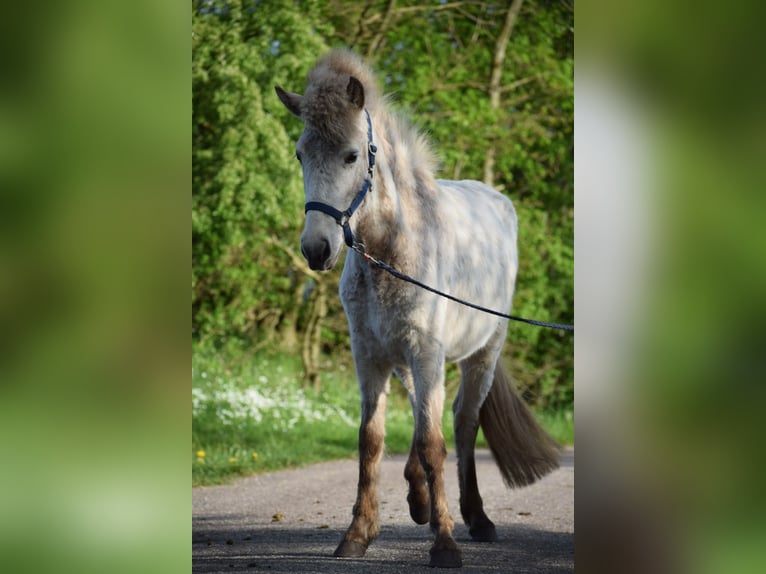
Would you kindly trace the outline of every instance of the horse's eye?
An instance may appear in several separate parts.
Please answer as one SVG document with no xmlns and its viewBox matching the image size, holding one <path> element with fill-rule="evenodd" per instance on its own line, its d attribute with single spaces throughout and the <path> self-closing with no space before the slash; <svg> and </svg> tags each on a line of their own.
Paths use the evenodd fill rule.
<svg viewBox="0 0 766 574">
<path fill-rule="evenodd" d="M 359 155 L 355 152 L 351 152 L 345 156 L 345 163 L 348 164 L 352 164 L 356 162 Z"/>
</svg>

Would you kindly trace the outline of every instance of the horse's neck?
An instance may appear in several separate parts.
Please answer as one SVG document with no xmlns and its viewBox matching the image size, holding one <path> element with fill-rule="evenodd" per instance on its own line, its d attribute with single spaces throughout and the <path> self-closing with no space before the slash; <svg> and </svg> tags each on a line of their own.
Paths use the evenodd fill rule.
<svg viewBox="0 0 766 574">
<path fill-rule="evenodd" d="M 385 154 L 380 154 L 376 160 L 376 166 L 373 181 L 372 189 L 367 199 L 360 209 L 359 234 L 368 251 L 384 257 L 392 239 L 402 233 L 404 227 L 406 227 L 405 215 L 402 205 L 403 199 L 386 159 Z"/>
<path fill-rule="evenodd" d="M 419 183 L 412 173 L 403 170 L 410 170 L 408 152 L 405 144 L 389 141 L 385 132 L 379 133 L 377 145 L 379 150 L 373 180 L 372 192 L 360 209 L 360 233 L 362 241 L 370 254 L 379 257 L 395 256 L 390 251 L 400 241 L 414 240 L 413 229 L 419 227 L 417 220 L 420 216 L 423 189 L 418 189 Z"/>
</svg>

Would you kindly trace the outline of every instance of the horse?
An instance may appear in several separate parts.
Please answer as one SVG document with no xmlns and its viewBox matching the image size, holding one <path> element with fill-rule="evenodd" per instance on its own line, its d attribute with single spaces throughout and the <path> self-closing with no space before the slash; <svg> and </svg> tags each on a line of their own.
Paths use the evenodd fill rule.
<svg viewBox="0 0 766 574">
<path fill-rule="evenodd" d="M 510 309 L 518 267 L 516 210 L 509 198 L 479 181 L 453 181 L 436 179 L 437 159 L 425 137 L 381 96 L 373 70 L 357 55 L 345 49 L 335 49 L 320 57 L 309 73 L 304 95 L 275 87 L 276 95 L 288 110 L 305 124 L 295 148 L 302 167 L 306 205 L 305 225 L 300 240 L 301 251 L 312 270 L 327 271 L 336 266 L 345 245 L 349 245 L 338 289 L 348 322 L 354 363 L 361 396 L 358 490 L 350 524 L 333 555 L 340 557 L 362 557 L 380 530 L 376 483 L 384 447 L 385 413 L 392 374 L 398 376 L 408 393 L 414 417 L 413 438 L 404 471 L 410 515 L 416 524 L 429 523 L 435 539 L 429 553 L 432 567 L 462 567 L 462 552 L 453 537 L 454 524 L 445 497 L 444 470 L 447 452 L 441 422 L 445 399 L 445 362 L 459 362 L 462 380 L 453 405 L 461 514 L 473 541 L 490 542 L 497 540 L 496 527 L 484 511 L 477 483 L 474 448 L 480 426 L 506 484 L 511 488 L 530 484 L 558 467 L 559 446 L 543 431 L 512 386 L 499 358 L 506 336 L 508 320 L 462 306 L 383 272 L 369 261 L 366 252 L 428 285 L 493 309 Z"/>
</svg>

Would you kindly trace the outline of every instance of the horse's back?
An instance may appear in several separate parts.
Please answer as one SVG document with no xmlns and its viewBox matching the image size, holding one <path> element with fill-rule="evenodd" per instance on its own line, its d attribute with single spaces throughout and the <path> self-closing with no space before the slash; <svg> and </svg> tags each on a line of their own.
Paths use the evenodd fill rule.
<svg viewBox="0 0 766 574">
<path fill-rule="evenodd" d="M 440 190 L 440 214 L 443 224 L 456 244 L 456 248 L 470 249 L 476 246 L 486 249 L 485 254 L 496 259 L 505 257 L 505 263 L 515 271 L 517 264 L 516 242 L 517 238 L 517 218 L 515 209 L 510 199 L 483 182 L 472 180 L 437 180 Z"/>
<path fill-rule="evenodd" d="M 446 214 L 457 221 L 464 220 L 468 217 L 472 217 L 472 221 L 480 224 L 484 223 L 495 222 L 499 223 L 499 231 L 504 231 L 506 235 L 511 232 L 515 239 L 517 227 L 517 222 L 515 209 L 510 199 L 487 184 L 476 180 L 450 180 L 438 179 L 437 183 L 442 192 L 442 197 L 446 200 L 445 205 L 448 210 Z"/>
</svg>

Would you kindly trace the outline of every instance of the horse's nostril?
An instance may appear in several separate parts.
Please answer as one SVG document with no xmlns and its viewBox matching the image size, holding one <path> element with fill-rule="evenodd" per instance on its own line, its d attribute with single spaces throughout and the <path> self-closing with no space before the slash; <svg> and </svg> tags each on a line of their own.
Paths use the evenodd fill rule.
<svg viewBox="0 0 766 574">
<path fill-rule="evenodd" d="M 322 259 L 325 263 L 330 257 L 331 253 L 330 245 L 328 241 L 323 239 L 324 247 L 322 255 Z"/>
</svg>

